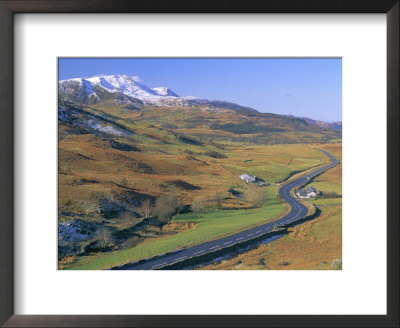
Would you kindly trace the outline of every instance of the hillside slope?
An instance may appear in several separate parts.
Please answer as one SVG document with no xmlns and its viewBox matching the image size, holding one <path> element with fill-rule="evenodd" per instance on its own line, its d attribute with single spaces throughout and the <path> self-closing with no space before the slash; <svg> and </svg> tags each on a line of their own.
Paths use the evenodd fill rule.
<svg viewBox="0 0 400 328">
<path fill-rule="evenodd" d="M 166 87 L 149 88 L 134 79 L 121 76 L 103 77 L 60 81 L 58 110 L 59 134 L 58 152 L 59 214 L 59 250 L 60 268 L 73 267 L 80 258 L 88 260 L 90 254 L 102 254 L 111 250 L 124 250 L 173 235 L 202 228 L 201 224 L 196 221 L 184 222 L 172 220 L 180 213 L 189 213 L 195 200 L 202 200 L 205 208 L 212 208 L 216 211 L 249 210 L 253 208 L 253 204 L 240 195 L 248 188 L 237 176 L 243 173 L 253 174 L 265 183 L 261 190 L 265 204 L 272 204 L 265 209 L 272 216 L 281 210 L 280 204 L 276 204 L 276 184 L 295 173 L 323 163 L 326 159 L 321 153 L 308 147 L 307 143 L 325 143 L 342 138 L 340 131 L 309 124 L 303 119 L 259 112 L 253 109 L 222 101 L 212 101 L 191 97 L 181 97 Z M 167 219 L 156 213 L 156 208 L 161 204 L 174 207 Z M 147 202 L 150 214 L 145 214 L 143 207 Z M 224 218 L 225 212 L 217 215 Z M 211 216 L 208 222 L 215 222 Z"/>
</svg>

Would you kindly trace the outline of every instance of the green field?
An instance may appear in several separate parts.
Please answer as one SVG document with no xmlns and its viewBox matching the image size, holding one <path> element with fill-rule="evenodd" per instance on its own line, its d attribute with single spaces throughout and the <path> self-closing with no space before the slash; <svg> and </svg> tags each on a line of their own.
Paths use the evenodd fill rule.
<svg viewBox="0 0 400 328">
<path fill-rule="evenodd" d="M 201 268 L 205 270 L 320 270 L 337 270 L 342 268 L 333 265 L 334 261 L 342 260 L 342 200 L 341 196 L 342 186 L 341 181 L 342 163 L 323 173 L 307 186 L 313 186 L 323 192 L 325 196 L 307 200 L 307 203 L 317 205 L 320 211 L 318 216 L 314 219 L 288 229 L 288 234 L 270 243 L 262 245 L 229 259 L 207 265 Z M 323 145 L 317 146 L 330 152 L 341 161 L 341 144 Z M 325 195 L 335 196 L 330 198 Z"/>
<path fill-rule="evenodd" d="M 308 143 L 333 139 L 341 133 L 305 124 L 302 120 L 274 115 L 237 112 L 229 110 L 217 111 L 204 111 L 199 107 L 144 107 L 139 110 L 128 110 L 106 103 L 81 107 L 65 103 L 66 110 L 60 115 L 58 152 L 59 166 L 58 182 L 59 226 L 64 229 L 59 235 L 59 269 L 102 269 L 150 257 L 218 238 L 269 221 L 283 214 L 285 209 L 276 196 L 276 185 L 297 173 L 326 162 L 328 158 Z M 263 188 L 265 204 L 261 207 L 240 194 L 249 187 L 238 176 L 244 173 L 250 174 L 267 182 Z M 174 198 L 172 213 L 165 219 L 157 210 L 157 201 L 165 197 Z M 207 210 L 200 218 L 193 212 L 193 203 L 200 198 L 205 199 Z M 101 126 L 120 134 L 104 133 L 84 122 L 99 120 Z M 150 202 L 151 214 L 145 218 L 141 207 L 146 201 Z M 319 190 L 329 192 L 323 181 L 317 182 Z M 76 225 L 71 241 L 67 227 Z"/>
<path fill-rule="evenodd" d="M 252 226 L 261 224 L 272 220 L 276 218 L 284 211 L 284 207 L 276 198 L 276 186 L 265 187 L 265 203 L 263 207 L 259 208 L 244 210 L 211 210 L 204 214 L 199 218 L 196 213 L 191 213 L 179 215 L 174 218 L 173 222 L 196 222 L 198 225 L 196 229 L 181 232 L 177 234 L 148 241 L 130 249 L 118 251 L 107 254 L 83 257 L 78 260 L 78 262 L 73 264 L 73 269 L 87 270 L 102 269 L 154 256 L 185 247 L 216 239 L 248 228 Z"/>
<path fill-rule="evenodd" d="M 78 143 L 73 139 L 63 139 L 70 152 L 84 153 L 93 158 L 100 158 L 104 165 L 95 167 L 97 172 L 104 170 L 103 176 L 95 179 L 102 181 L 106 179 L 119 181 L 125 175 L 130 186 L 139 191 L 147 193 L 153 189 L 157 193 L 158 184 L 171 188 L 168 184 L 164 183 L 162 175 L 152 175 L 150 181 L 147 174 L 129 174 L 125 167 L 130 165 L 129 160 L 145 159 L 141 162 L 168 177 L 172 175 L 181 176 L 183 181 L 201 186 L 201 190 L 186 192 L 174 189 L 181 194 L 183 199 L 189 195 L 193 198 L 196 194 L 205 195 L 210 190 L 226 190 L 231 186 L 241 193 L 246 187 L 237 177 L 240 173 L 247 172 L 272 183 L 284 180 L 294 173 L 323 163 L 326 159 L 320 152 L 305 145 L 249 146 L 224 150 L 211 146 L 205 147 L 193 146 L 189 147 L 177 144 L 168 144 L 163 147 L 161 154 L 151 152 L 141 153 L 128 153 L 120 160 L 116 169 L 108 165 L 115 165 L 113 161 L 108 162 L 103 159 L 106 153 L 97 151 L 94 147 L 88 146 L 80 141 L 88 137 L 74 137 L 80 138 Z M 76 269 L 83 270 L 103 269 L 155 256 L 179 249 L 209 241 L 276 219 L 284 213 L 285 207 L 277 198 L 277 185 L 262 187 L 264 191 L 264 205 L 259 208 L 250 208 L 244 199 L 230 196 L 225 199 L 224 209 L 208 209 L 200 218 L 193 212 L 173 216 L 172 224 L 192 224 L 190 229 L 176 231 L 172 234 L 161 229 L 158 237 L 140 233 L 142 241 L 124 249 L 116 249 L 106 252 L 93 252 L 77 256 L 69 263 L 63 263 L 63 269 Z M 84 192 L 102 190 L 106 190 L 107 184 L 103 183 L 91 184 L 69 184 L 66 187 Z M 86 164 L 81 164 L 73 171 L 93 179 L 94 175 L 90 173 Z M 206 155 L 206 151 L 214 151 L 227 157 L 220 159 L 216 159 Z M 317 180 L 318 189 L 326 191 L 331 185 Z M 199 164 L 186 156 L 181 156 L 185 148 L 190 150 L 187 154 L 204 164 Z M 79 207 L 73 207 L 79 202 L 72 202 L 66 209 L 80 212 Z M 70 219 L 67 217 L 61 217 L 59 222 Z M 119 142 L 128 144 L 127 140 L 119 139 Z M 110 156 L 117 156 L 121 153 L 114 152 Z M 173 163 L 172 167 L 166 163 Z M 74 191 L 74 195 L 81 195 Z"/>
<path fill-rule="evenodd" d="M 318 206 L 341 206 L 342 202 L 342 199 L 340 198 L 330 198 L 326 199 L 320 198 L 315 200 L 314 199 L 313 204 L 314 204 Z"/>
<path fill-rule="evenodd" d="M 335 183 L 323 181 L 314 181 L 316 182 L 312 182 L 310 185 L 314 187 L 318 190 L 323 192 L 324 193 L 334 193 L 340 195 L 342 194 L 342 184 Z"/>
</svg>

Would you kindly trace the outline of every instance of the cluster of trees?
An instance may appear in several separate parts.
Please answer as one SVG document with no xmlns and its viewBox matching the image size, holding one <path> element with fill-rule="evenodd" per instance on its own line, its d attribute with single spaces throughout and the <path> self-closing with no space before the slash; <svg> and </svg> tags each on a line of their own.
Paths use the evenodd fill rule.
<svg viewBox="0 0 400 328">
<path fill-rule="evenodd" d="M 161 222 L 167 223 L 171 220 L 173 215 L 180 213 L 187 207 L 179 201 L 173 194 L 168 194 L 166 195 L 162 195 L 158 197 L 153 207 L 151 204 L 150 200 L 145 200 L 139 210 L 140 214 L 145 218 L 148 218 L 153 216 L 158 218 Z M 190 209 L 194 212 L 200 217 L 212 204 L 216 204 L 218 208 L 222 208 L 222 201 L 224 200 L 224 196 L 218 192 L 214 198 L 210 199 L 203 196 L 195 197 L 190 205 Z"/>
<path fill-rule="evenodd" d="M 339 194 L 334 192 L 324 192 L 320 191 L 319 194 L 320 197 L 327 198 L 340 198 L 343 197 Z"/>
<path fill-rule="evenodd" d="M 97 249 L 104 249 L 108 248 L 113 245 L 113 241 L 112 232 L 108 227 L 101 227 L 88 239 L 78 242 L 66 241 L 59 243 L 59 257 L 61 258 L 66 256 L 70 256 L 76 254 L 85 254 L 88 250 L 94 251 Z"/>
<path fill-rule="evenodd" d="M 180 213 L 187 207 L 178 200 L 173 193 L 159 196 L 154 203 L 154 205 L 150 199 L 145 199 L 142 203 L 140 207 L 133 209 L 134 211 L 140 213 L 140 218 L 133 214 L 133 211 L 129 211 L 121 212 L 118 217 L 119 224 L 125 228 L 138 224 L 144 219 L 155 217 L 164 223 L 169 223 L 174 215 Z M 205 211 L 211 207 L 221 209 L 225 196 L 221 193 L 217 193 L 211 199 L 204 196 L 199 196 L 195 197 L 190 205 L 190 209 L 200 217 L 202 216 Z M 249 184 L 243 193 L 243 198 L 255 207 L 259 207 L 263 205 L 264 195 L 263 188 L 253 184 Z M 90 202 L 91 206 L 86 207 L 86 210 L 97 213 L 101 213 L 100 204 L 106 202 L 110 202 L 109 198 L 103 196 L 95 199 L 97 200 Z"/>
<path fill-rule="evenodd" d="M 159 196 L 154 203 L 149 198 L 144 200 L 139 208 L 133 207 L 124 211 L 119 211 L 117 216 L 119 225 L 123 229 L 127 229 L 138 224 L 147 218 L 155 217 L 163 223 L 169 223 L 174 215 L 179 213 L 188 208 L 178 200 L 174 194 L 171 193 Z M 85 203 L 85 209 L 86 213 L 103 219 L 104 206 L 109 210 L 115 205 L 111 196 L 92 194 Z M 222 193 L 218 193 L 211 198 L 200 196 L 195 197 L 190 205 L 191 210 L 201 217 L 207 209 L 211 207 L 221 209 L 225 197 Z M 243 199 L 250 203 L 255 207 L 259 207 L 263 205 L 263 201 L 264 197 L 263 188 L 253 184 L 249 184 L 243 193 Z M 103 249 L 107 243 L 105 242 L 107 231 L 103 231 L 99 236 L 99 242 Z M 139 213 L 139 217 L 136 213 Z"/>
<path fill-rule="evenodd" d="M 144 200 L 139 207 L 133 207 L 119 212 L 117 216 L 118 220 L 119 229 L 127 230 L 135 226 L 144 220 L 153 217 L 165 224 L 169 223 L 174 215 L 190 208 L 200 218 L 209 208 L 222 208 L 222 204 L 225 199 L 225 194 L 218 193 L 212 197 L 200 196 L 195 197 L 190 205 L 185 205 L 180 202 L 173 193 L 159 196 L 154 202 L 149 198 Z M 82 241 L 76 249 L 77 245 L 70 245 L 70 249 L 82 254 L 86 252 L 88 248 L 99 247 L 97 248 L 105 249 L 113 246 L 113 236 L 111 228 L 103 225 L 90 240 Z M 85 211 L 89 214 L 103 220 L 104 206 L 108 207 L 115 202 L 112 195 L 92 194 L 85 202 Z M 244 199 L 255 207 L 259 207 L 263 205 L 263 188 L 253 184 L 249 184 L 243 194 Z"/>
<path fill-rule="evenodd" d="M 225 197 L 222 193 L 218 193 L 212 198 L 207 198 L 203 196 L 199 196 L 194 198 L 191 206 L 191 210 L 197 214 L 200 219 L 202 215 L 208 208 L 213 207 L 220 209 L 222 208 L 222 204 L 225 198 Z M 249 184 L 243 194 L 244 201 L 245 200 L 253 205 L 253 207 L 262 207 L 264 200 L 264 195 L 263 188 L 253 184 Z"/>
<path fill-rule="evenodd" d="M 166 223 L 170 222 L 174 214 L 179 214 L 183 210 L 185 206 L 178 200 L 174 194 L 168 194 L 166 195 L 162 195 L 158 197 L 153 205 L 150 199 L 144 200 L 141 205 L 138 209 L 139 214 L 141 215 L 142 219 L 147 219 L 153 217 L 157 217 L 161 222 Z"/>
<path fill-rule="evenodd" d="M 157 198 L 155 205 L 152 211 L 153 215 L 157 217 L 161 222 L 167 223 L 171 220 L 176 211 L 180 211 L 177 209 L 180 207 L 177 201 L 175 196 L 173 194 L 169 194 L 167 195 L 163 195 Z"/>
<path fill-rule="evenodd" d="M 199 197 L 194 198 L 194 199 L 191 205 L 191 208 L 193 212 L 197 213 L 199 219 L 206 209 L 207 199 L 204 197 L 199 196 Z"/>
</svg>

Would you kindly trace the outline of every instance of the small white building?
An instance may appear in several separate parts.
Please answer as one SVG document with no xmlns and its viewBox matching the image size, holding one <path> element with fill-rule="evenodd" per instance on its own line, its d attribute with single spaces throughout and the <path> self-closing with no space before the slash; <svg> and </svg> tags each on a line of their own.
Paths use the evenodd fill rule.
<svg viewBox="0 0 400 328">
<path fill-rule="evenodd" d="M 246 174 L 241 174 L 239 177 L 239 178 L 247 183 L 254 182 L 256 181 L 256 177 L 245 173 Z"/>
<path fill-rule="evenodd" d="M 317 192 L 315 188 L 311 187 L 308 188 L 304 190 L 295 190 L 295 193 L 298 198 L 315 198 L 317 196 Z"/>
</svg>

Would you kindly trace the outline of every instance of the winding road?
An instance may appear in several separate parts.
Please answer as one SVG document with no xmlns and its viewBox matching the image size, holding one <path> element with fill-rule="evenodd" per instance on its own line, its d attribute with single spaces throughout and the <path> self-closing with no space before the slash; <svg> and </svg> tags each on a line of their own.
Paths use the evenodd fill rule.
<svg viewBox="0 0 400 328">
<path fill-rule="evenodd" d="M 308 180 L 335 166 L 339 163 L 336 158 L 325 150 L 317 149 L 322 152 L 330 158 L 331 162 L 316 169 L 282 186 L 279 191 L 280 197 L 291 206 L 291 211 L 283 217 L 279 219 L 250 229 L 222 238 L 173 252 L 153 258 L 123 265 L 111 269 L 126 270 L 139 270 L 158 269 L 182 261 L 208 253 L 214 252 L 218 250 L 256 238 L 273 231 L 275 227 L 284 226 L 295 222 L 307 216 L 308 212 L 308 208 L 291 196 L 291 190 L 299 186 L 306 184 Z"/>
</svg>

